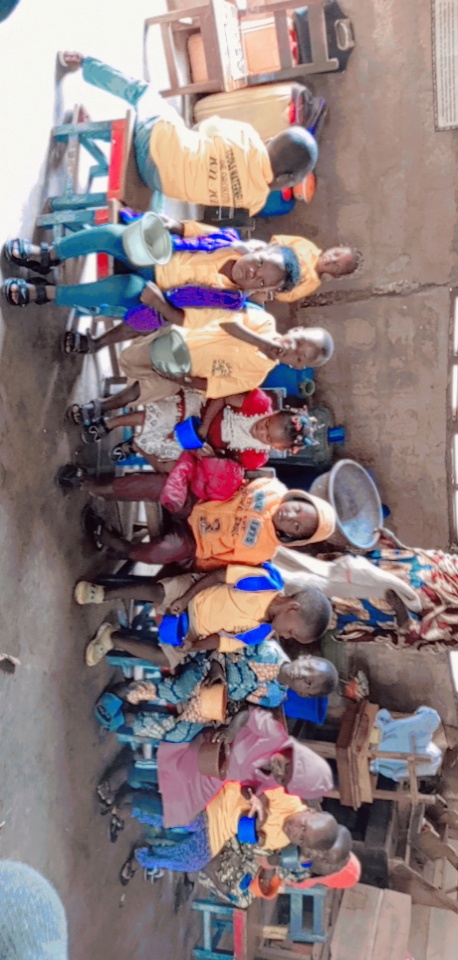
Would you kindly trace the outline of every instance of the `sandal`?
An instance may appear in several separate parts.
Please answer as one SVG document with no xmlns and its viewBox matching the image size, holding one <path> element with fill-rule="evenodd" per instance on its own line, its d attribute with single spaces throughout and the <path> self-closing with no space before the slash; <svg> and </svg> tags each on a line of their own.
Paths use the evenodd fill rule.
<svg viewBox="0 0 458 960">
<path fill-rule="evenodd" d="M 105 588 L 98 584 L 83 580 L 80 580 L 75 586 L 73 594 L 73 598 L 78 605 L 102 604 L 105 599 Z"/>
<path fill-rule="evenodd" d="M 72 422 L 77 425 L 88 425 L 94 420 L 101 418 L 102 414 L 101 400 L 95 399 L 81 405 L 76 403 L 67 408 L 66 417 Z"/>
<path fill-rule="evenodd" d="M 105 522 L 101 516 L 96 512 L 92 506 L 88 504 L 83 510 L 81 518 L 82 531 L 94 544 L 98 550 L 102 550 L 105 546 L 101 540 L 101 536 L 105 527 Z"/>
<path fill-rule="evenodd" d="M 164 870 L 160 868 L 143 868 L 143 880 L 152 884 L 164 877 Z"/>
<path fill-rule="evenodd" d="M 9 262 L 21 267 L 34 270 L 43 275 L 48 274 L 51 268 L 60 264 L 60 259 L 51 259 L 49 243 L 40 243 L 40 260 L 31 259 L 31 253 L 32 245 L 29 241 L 22 238 L 16 238 L 5 242 L 3 249 L 4 255 Z M 14 253 L 15 248 L 18 252 Z"/>
<path fill-rule="evenodd" d="M 8 278 L 3 282 L 2 289 L 5 299 L 9 305 L 17 307 L 23 307 L 32 302 L 41 305 L 51 302 L 46 293 L 46 286 L 52 285 L 42 278 L 31 278 L 27 281 L 21 278 Z M 29 287 L 32 285 L 36 286 L 37 294 L 35 301 L 31 301 Z M 13 297 L 13 288 L 16 288 L 18 298 L 16 302 Z"/>
<path fill-rule="evenodd" d="M 85 662 L 88 667 L 94 667 L 103 660 L 107 653 L 114 649 L 114 645 L 112 639 L 112 635 L 116 629 L 110 622 L 105 622 L 101 624 L 92 640 L 88 644 L 85 653 Z"/>
<path fill-rule="evenodd" d="M 112 809 L 114 802 L 114 795 L 111 788 L 111 784 L 108 779 L 104 779 L 97 785 L 96 792 L 97 798 L 101 807 L 101 814 L 105 815 Z"/>
<path fill-rule="evenodd" d="M 138 868 L 134 853 L 131 853 L 127 859 L 124 863 L 119 873 L 119 879 L 121 884 L 125 886 L 129 883 L 136 873 Z"/>
<path fill-rule="evenodd" d="M 89 424 L 84 424 L 81 436 L 84 443 L 88 445 L 100 442 L 100 440 L 110 432 L 107 422 L 103 417 L 101 417 L 96 420 L 94 420 Z"/>
<path fill-rule="evenodd" d="M 64 335 L 62 339 L 62 350 L 64 355 L 79 354 L 89 354 L 91 347 L 91 338 L 87 335 L 83 334 L 78 331 L 68 330 Z"/>
<path fill-rule="evenodd" d="M 83 481 L 87 476 L 87 472 L 83 467 L 72 464 L 65 464 L 59 468 L 55 476 L 55 483 L 63 490 L 80 489 Z"/>
<path fill-rule="evenodd" d="M 116 843 L 119 835 L 125 828 L 125 821 L 115 812 L 113 812 L 110 819 L 109 832 L 110 842 Z"/>
<path fill-rule="evenodd" d="M 134 440 L 133 439 L 119 443 L 114 446 L 111 451 L 110 458 L 113 462 L 118 463 L 123 461 L 131 456 L 135 456 L 137 452 L 134 446 Z"/>
</svg>

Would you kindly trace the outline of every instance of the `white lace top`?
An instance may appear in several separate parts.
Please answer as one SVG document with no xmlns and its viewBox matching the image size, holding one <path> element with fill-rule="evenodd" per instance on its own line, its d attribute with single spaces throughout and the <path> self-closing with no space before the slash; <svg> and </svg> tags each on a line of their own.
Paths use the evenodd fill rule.
<svg viewBox="0 0 458 960">
<path fill-rule="evenodd" d="M 177 394 L 158 401 L 145 404 L 145 422 L 139 433 L 135 436 L 135 440 L 141 449 L 150 455 L 155 455 L 165 460 L 177 460 L 182 452 L 182 446 L 175 440 L 173 431 L 178 422 L 182 419 L 193 416 L 199 417 L 202 407 L 206 401 L 205 396 L 198 391 L 186 390 L 183 395 Z"/>
<path fill-rule="evenodd" d="M 253 436 L 250 431 L 252 425 L 259 420 L 261 415 L 257 414 L 248 416 L 236 411 L 232 408 L 228 406 L 224 409 L 221 427 L 221 436 L 224 443 L 228 445 L 229 449 L 242 451 L 247 450 L 266 451 L 270 449 L 269 445 L 265 444 Z"/>
</svg>

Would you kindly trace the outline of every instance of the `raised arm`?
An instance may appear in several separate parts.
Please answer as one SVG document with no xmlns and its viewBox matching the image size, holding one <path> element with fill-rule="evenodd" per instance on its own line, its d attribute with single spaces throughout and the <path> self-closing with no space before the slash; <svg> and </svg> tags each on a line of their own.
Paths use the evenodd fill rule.
<svg viewBox="0 0 458 960">
<path fill-rule="evenodd" d="M 249 330 L 242 324 L 237 321 L 229 321 L 221 324 L 227 333 L 237 339 L 252 345 L 256 347 L 270 359 L 277 360 L 282 356 L 283 348 L 281 344 Z"/>
</svg>

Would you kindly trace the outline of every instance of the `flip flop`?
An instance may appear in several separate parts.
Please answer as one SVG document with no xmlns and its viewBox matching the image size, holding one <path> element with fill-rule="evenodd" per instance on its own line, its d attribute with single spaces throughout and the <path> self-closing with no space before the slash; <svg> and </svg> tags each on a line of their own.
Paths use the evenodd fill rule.
<svg viewBox="0 0 458 960">
<path fill-rule="evenodd" d="M 116 843 L 119 835 L 125 828 L 125 823 L 123 819 L 115 812 L 113 812 L 110 819 L 109 832 L 110 842 Z"/>
<path fill-rule="evenodd" d="M 100 538 L 105 527 L 105 523 L 103 519 L 94 509 L 90 504 L 87 504 L 85 508 L 83 509 L 81 517 L 81 525 L 83 533 L 86 537 L 92 541 L 97 550 L 104 550 L 104 545 Z"/>
<path fill-rule="evenodd" d="M 124 863 L 119 873 L 119 877 L 120 883 L 124 886 L 126 886 L 136 874 L 138 866 L 133 853 L 131 853 L 128 858 Z"/>
</svg>

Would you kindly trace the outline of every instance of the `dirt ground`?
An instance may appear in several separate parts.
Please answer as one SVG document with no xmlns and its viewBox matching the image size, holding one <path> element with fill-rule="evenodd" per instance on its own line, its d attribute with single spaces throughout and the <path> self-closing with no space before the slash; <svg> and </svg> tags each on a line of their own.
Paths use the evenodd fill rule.
<svg viewBox="0 0 458 960">
<path fill-rule="evenodd" d="M 71 960 L 108 957 L 112 960 L 189 957 L 196 938 L 196 922 L 189 903 L 174 912 L 175 882 L 170 875 L 152 887 L 137 876 L 124 893 L 116 874 L 137 833 L 130 824 L 115 847 L 108 840 L 107 821 L 99 816 L 94 789 L 105 764 L 117 751 L 113 737 L 102 739 L 92 711 L 95 698 L 111 676 L 109 667 L 88 671 L 83 662 L 84 644 L 101 621 L 100 608 L 78 609 L 71 599 L 74 580 L 104 566 L 104 560 L 83 540 L 80 530 L 81 494 L 64 497 L 52 482 L 57 466 L 71 458 L 80 446 L 78 431 L 65 423 L 64 412 L 72 396 L 91 397 L 96 381 L 93 360 L 63 359 L 59 342 L 66 318 L 57 308 L 31 307 L 20 311 L 0 302 L 0 394 L 1 398 L 0 499 L 0 538 L 2 542 L 0 620 L 0 652 L 11 653 L 22 661 L 14 676 L 0 671 L 0 823 L 0 857 L 21 859 L 38 869 L 56 885 L 68 913 Z M 162 0 L 138 0 L 129 5 L 120 0 L 23 0 L 8 21 L 0 24 L 2 101 L 0 111 L 3 134 L 0 161 L 2 235 L 33 237 L 35 219 L 49 194 L 59 193 L 64 173 L 62 158 L 52 147 L 49 130 L 81 99 L 81 79 L 56 72 L 56 49 L 78 47 L 140 76 L 143 17 L 162 10 Z M 83 101 L 94 119 L 124 114 L 114 100 L 89 90 Z M 2 262 L 3 277 L 15 271 Z"/>
</svg>

